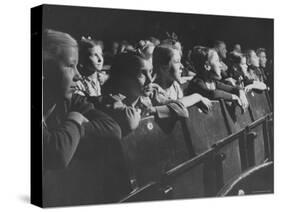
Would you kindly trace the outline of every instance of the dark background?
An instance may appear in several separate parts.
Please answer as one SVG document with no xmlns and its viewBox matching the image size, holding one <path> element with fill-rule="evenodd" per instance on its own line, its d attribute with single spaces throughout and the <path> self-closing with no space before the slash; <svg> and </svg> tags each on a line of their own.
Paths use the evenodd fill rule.
<svg viewBox="0 0 281 212">
<path fill-rule="evenodd" d="M 267 49 L 270 57 L 272 57 L 273 49 L 273 19 L 251 18 L 223 16 L 174 13 L 128 10 L 96 8 L 80 7 L 64 6 L 46 5 L 44 8 L 44 27 L 66 32 L 70 34 L 78 40 L 82 35 L 87 36 L 89 35 L 96 39 L 102 40 L 106 42 L 116 40 L 127 40 L 133 43 L 141 39 L 145 39 L 151 36 L 162 38 L 166 31 L 171 32 L 175 32 L 178 36 L 180 41 L 185 48 L 190 48 L 195 45 L 208 45 L 214 40 L 222 40 L 226 42 L 229 52 L 235 43 L 241 43 L 242 49 L 263 47 Z"/>
</svg>

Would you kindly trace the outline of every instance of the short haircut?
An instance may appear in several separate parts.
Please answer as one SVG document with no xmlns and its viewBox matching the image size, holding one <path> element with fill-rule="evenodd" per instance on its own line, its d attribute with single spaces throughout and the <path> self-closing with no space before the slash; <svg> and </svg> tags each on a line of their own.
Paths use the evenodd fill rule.
<svg viewBox="0 0 281 212">
<path fill-rule="evenodd" d="M 80 42 L 79 43 L 79 63 L 82 63 L 83 64 L 86 59 L 90 56 L 90 52 L 89 50 L 97 46 L 100 46 L 102 49 L 102 47 L 99 42 L 99 41 L 94 40 L 83 37 L 82 37 Z"/>
<path fill-rule="evenodd" d="M 266 54 L 266 52 L 267 52 L 265 48 L 258 48 L 256 51 L 257 56 L 258 55 L 263 52 Z"/>
<path fill-rule="evenodd" d="M 245 51 L 246 58 L 249 59 L 250 58 L 252 53 L 256 53 L 255 52 L 253 49 L 249 49 Z"/>
<path fill-rule="evenodd" d="M 126 53 L 121 53 L 117 55 L 114 59 L 111 70 L 111 75 L 110 79 L 106 82 L 105 87 L 105 93 L 118 93 L 120 88 L 126 86 L 123 84 L 123 79 L 126 78 L 136 78 L 141 72 L 140 67 L 141 69 L 142 64 L 142 60 L 146 60 L 141 56 L 134 52 L 124 52 Z"/>
<path fill-rule="evenodd" d="M 112 73 L 114 76 L 115 77 L 124 77 L 122 76 L 134 77 L 139 73 L 139 69 L 142 65 L 141 59 L 142 60 L 144 60 L 141 55 L 136 54 L 138 53 L 130 52 L 125 52 L 127 53 L 122 53 L 116 56 L 116 57 L 114 60 L 112 67 Z"/>
</svg>

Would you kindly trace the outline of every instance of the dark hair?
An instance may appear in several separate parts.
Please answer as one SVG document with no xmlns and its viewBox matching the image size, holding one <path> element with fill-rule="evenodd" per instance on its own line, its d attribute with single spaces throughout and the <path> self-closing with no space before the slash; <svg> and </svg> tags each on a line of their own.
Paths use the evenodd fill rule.
<svg viewBox="0 0 281 212">
<path fill-rule="evenodd" d="M 232 65 L 241 63 L 242 58 L 245 57 L 246 57 L 246 55 L 242 53 L 238 53 L 232 52 L 228 55 L 228 60 L 231 66 Z"/>
<path fill-rule="evenodd" d="M 118 55 L 115 59 L 113 63 L 112 69 L 114 70 L 114 75 L 123 76 L 133 76 L 137 75 L 142 64 L 140 61 L 143 59 L 141 56 L 135 53 L 129 52 L 125 52 L 127 53 L 122 53 Z"/>
<path fill-rule="evenodd" d="M 205 66 L 207 59 L 208 61 L 208 56 L 209 48 L 202 46 L 194 46 L 190 57 L 191 59 L 191 61 L 198 75 L 204 75 L 205 71 Z"/>
<path fill-rule="evenodd" d="M 243 72 L 241 67 L 240 64 L 242 60 L 242 58 L 246 57 L 246 55 L 245 54 L 232 52 L 233 53 L 230 53 L 228 57 L 229 65 L 229 72 L 231 76 L 232 77 L 236 79 L 238 78 L 234 76 L 237 76 L 237 72 L 239 75 L 240 76 L 242 72 Z"/>
<path fill-rule="evenodd" d="M 115 57 L 112 66 L 111 71 L 111 75 L 110 79 L 106 82 L 105 87 L 105 93 L 114 93 L 119 92 L 119 88 L 124 87 L 122 84 L 124 78 L 136 78 L 141 72 L 140 67 L 141 69 L 142 64 L 141 60 L 146 60 L 141 56 L 134 52 L 124 52 L 126 53 L 121 53 Z"/>
<path fill-rule="evenodd" d="M 153 69 L 157 72 L 159 71 L 160 67 L 167 66 L 168 66 L 174 53 L 173 54 L 173 50 L 177 50 L 177 48 L 170 44 L 161 44 L 157 46 L 156 46 L 153 52 Z"/>
</svg>

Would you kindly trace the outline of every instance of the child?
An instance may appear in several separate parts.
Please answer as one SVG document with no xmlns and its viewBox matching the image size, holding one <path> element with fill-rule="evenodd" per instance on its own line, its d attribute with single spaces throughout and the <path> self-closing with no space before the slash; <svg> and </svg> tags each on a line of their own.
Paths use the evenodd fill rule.
<svg viewBox="0 0 281 212">
<path fill-rule="evenodd" d="M 127 170 L 121 166 L 123 158 L 119 141 L 121 137 L 121 130 L 117 123 L 110 117 L 104 113 L 95 109 L 94 105 L 88 102 L 85 97 L 74 93 L 79 84 L 81 77 L 77 69 L 78 59 L 78 43 L 68 34 L 52 30 L 45 30 L 43 36 L 43 118 L 42 122 L 43 140 L 42 154 L 43 176 L 43 195 L 44 199 L 43 204 L 46 206 L 58 206 L 72 204 L 101 203 L 117 201 L 123 195 L 127 194 L 130 190 L 129 180 Z M 107 184 L 115 187 L 114 192 L 107 190 Z M 111 149 L 111 154 L 105 149 Z M 118 180 L 118 184 L 112 185 Z M 108 176 L 115 176 L 113 179 Z M 104 182 L 106 177 L 106 187 Z"/>
<path fill-rule="evenodd" d="M 153 67 L 156 74 L 156 84 L 153 86 L 158 87 L 159 93 L 163 94 L 170 100 L 176 100 L 182 103 L 185 107 L 189 107 L 199 102 L 203 103 L 203 104 L 208 110 L 211 106 L 211 102 L 206 98 L 197 93 L 191 94 L 187 96 L 184 96 L 183 92 L 180 86 L 181 80 L 181 75 L 183 67 L 181 63 L 181 53 L 178 48 L 171 44 L 161 44 L 156 47 L 153 53 Z"/>
<path fill-rule="evenodd" d="M 200 46 L 194 47 L 191 57 L 193 64 L 197 72 L 197 76 L 190 82 L 187 92 L 190 93 L 198 93 L 210 99 L 214 100 L 219 99 L 232 100 L 237 101 L 239 105 L 241 105 L 244 109 L 248 106 L 248 102 L 242 87 L 228 85 L 221 82 L 220 81 L 222 77 L 221 75 L 222 67 L 219 58 L 218 54 L 215 50 Z"/>
<path fill-rule="evenodd" d="M 259 67 L 259 59 L 256 54 L 255 51 L 250 49 L 246 51 L 246 55 L 248 68 L 246 75 L 247 79 L 252 82 L 252 83 L 248 85 L 245 87 L 245 91 L 247 92 L 253 89 L 262 90 L 266 90 L 267 88 L 266 84 L 264 82 L 265 75 L 262 73 Z"/>
<path fill-rule="evenodd" d="M 123 135 L 124 135 L 137 128 L 141 119 L 141 115 L 148 113 L 153 114 L 160 118 L 167 117 L 170 115 L 175 114 L 186 117 L 187 113 L 182 103 L 176 101 L 172 102 L 166 102 L 162 104 L 153 105 L 149 97 L 149 96 L 153 95 L 152 78 L 152 71 L 151 66 L 146 59 L 136 53 L 123 53 L 117 57 L 113 65 L 111 78 L 105 85 L 108 95 L 102 100 L 105 110 L 114 117 L 121 127 Z M 172 114 L 171 111 L 175 111 Z"/>
<path fill-rule="evenodd" d="M 232 81 L 228 81 L 227 84 L 229 84 L 233 86 L 239 86 L 244 87 L 244 86 L 249 84 L 247 77 L 246 79 L 248 65 L 247 65 L 246 61 L 246 57 L 245 55 L 241 53 L 231 52 L 229 55 L 229 76 L 233 79 Z"/>
<path fill-rule="evenodd" d="M 86 38 L 82 37 L 80 44 L 79 59 L 79 70 L 81 74 L 83 77 L 83 82 L 85 87 L 85 91 L 83 91 L 86 96 L 99 96 L 101 95 L 101 91 L 100 84 L 97 78 L 97 72 L 102 70 L 103 66 L 104 59 L 103 58 L 103 51 L 101 45 L 100 47 L 100 42 L 96 41 Z"/>
</svg>

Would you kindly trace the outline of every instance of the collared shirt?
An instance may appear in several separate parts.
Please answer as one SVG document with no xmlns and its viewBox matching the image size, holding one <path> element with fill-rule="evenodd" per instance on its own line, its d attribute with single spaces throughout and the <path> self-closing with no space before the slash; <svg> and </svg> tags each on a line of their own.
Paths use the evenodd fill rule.
<svg viewBox="0 0 281 212">
<path fill-rule="evenodd" d="M 92 76 L 94 77 L 84 77 L 83 79 L 83 83 L 86 89 L 86 92 L 88 96 L 100 96 L 101 94 L 101 87 L 96 75 Z"/>
<path fill-rule="evenodd" d="M 166 96 L 170 99 L 175 100 L 179 100 L 177 99 L 183 98 L 183 93 L 179 83 L 176 81 L 174 81 L 170 87 L 166 89 L 163 90 L 166 92 Z"/>
</svg>

